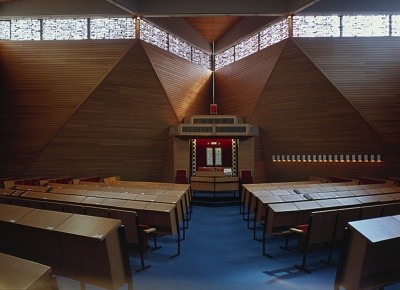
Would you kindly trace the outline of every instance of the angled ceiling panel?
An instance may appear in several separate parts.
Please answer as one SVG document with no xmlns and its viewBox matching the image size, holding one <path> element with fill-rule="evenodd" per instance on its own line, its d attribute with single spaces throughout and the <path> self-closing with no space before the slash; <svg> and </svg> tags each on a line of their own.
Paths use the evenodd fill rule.
<svg viewBox="0 0 400 290">
<path fill-rule="evenodd" d="M 243 59 L 228 65 L 220 69 L 215 72 L 215 99 L 218 106 L 219 113 L 224 114 L 231 114 L 243 117 L 248 121 L 251 117 L 253 111 L 256 107 L 265 85 L 286 41 L 283 41 L 260 51 Z"/>
<path fill-rule="evenodd" d="M 40 172 L 46 176 L 62 176 L 66 175 L 79 176 L 95 175 L 106 176 L 114 173 L 127 180 L 161 180 L 162 176 L 169 126 L 177 123 L 176 117 L 154 70 L 140 41 L 134 41 L 130 49 L 78 109 L 65 126 L 55 137 L 32 165 L 26 175 Z"/>
<path fill-rule="evenodd" d="M 2 146 L 0 153 L 4 162 L 8 163 L 7 176 L 19 176 L 21 172 L 36 156 L 90 92 L 102 79 L 119 59 L 129 45 L 129 41 L 122 41 L 113 43 L 108 41 L 61 41 L 51 42 L 20 41 L 16 42 L 0 42 L 0 58 L 1 62 L 0 71 L 1 78 L 0 87 L 3 96 L 0 100 L 0 122 L 8 126 L 3 126 L 0 135 L 1 140 L 11 140 Z"/>
<path fill-rule="evenodd" d="M 291 39 L 285 47 L 272 73 L 253 114 L 249 122 L 258 125 L 261 129 L 261 141 L 264 157 L 266 162 L 270 161 L 273 154 L 292 154 L 296 155 L 309 154 L 383 154 L 388 161 L 386 164 L 389 168 L 395 164 L 396 159 L 388 146 L 358 112 L 327 78 Z M 381 168 L 377 166 L 369 168 L 368 166 L 352 166 L 342 167 L 322 166 L 318 169 L 302 164 L 301 171 L 305 178 L 318 172 L 321 176 L 330 176 L 335 174 L 335 170 L 349 176 L 361 176 L 363 171 L 379 176 Z M 290 180 L 299 178 L 299 169 L 295 166 L 266 166 L 266 176 L 272 180 Z"/>
<path fill-rule="evenodd" d="M 355 107 L 393 149 L 400 157 L 400 84 L 399 80 L 400 70 L 400 44 L 397 38 L 387 37 L 372 37 L 368 38 L 339 38 L 305 39 L 299 38 L 295 40 L 330 80 Z"/>
<path fill-rule="evenodd" d="M 164 90 L 180 122 L 186 117 L 193 115 L 209 114 L 209 105 L 212 101 L 212 84 L 211 71 L 201 66 L 181 58 L 171 53 L 149 44 L 142 42 L 147 53 Z"/>
</svg>

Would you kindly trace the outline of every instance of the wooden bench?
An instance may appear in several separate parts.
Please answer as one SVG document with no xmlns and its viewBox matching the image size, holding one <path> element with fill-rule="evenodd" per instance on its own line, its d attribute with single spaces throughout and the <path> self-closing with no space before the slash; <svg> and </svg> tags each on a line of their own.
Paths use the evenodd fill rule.
<svg viewBox="0 0 400 290">
<path fill-rule="evenodd" d="M 184 191 L 173 191 L 170 197 L 166 196 L 167 200 L 156 202 L 152 200 L 160 196 L 156 195 L 140 195 L 141 198 L 150 196 L 150 200 L 159 205 L 151 205 L 152 202 L 148 202 L 137 200 L 124 200 L 116 207 L 129 211 L 133 211 L 137 213 L 141 224 L 147 224 L 151 223 L 151 228 L 155 228 L 158 230 L 153 233 L 154 237 L 165 235 L 177 235 L 177 253 L 170 256 L 175 257 L 180 255 L 180 243 L 185 237 L 185 227 L 183 202 L 177 197 L 178 193 L 184 194 Z M 20 187 L 28 190 L 18 197 L 11 199 L 13 204 L 17 204 L 22 206 L 26 206 L 28 201 L 31 205 L 38 204 L 40 208 L 40 201 L 57 201 L 63 204 L 62 208 L 64 212 L 80 214 L 85 214 L 100 215 L 101 211 L 104 217 L 106 209 L 114 207 L 118 198 L 108 198 L 100 197 L 102 191 L 75 189 L 75 185 L 67 185 L 70 189 L 67 194 L 61 194 L 49 192 L 44 192 L 43 187 L 38 188 L 39 192 L 33 191 L 37 187 Z M 181 236 L 179 224 L 183 222 L 183 235 Z M 126 227 L 126 232 L 138 230 L 135 228 Z M 163 208 L 162 212 L 159 212 L 153 208 L 159 208 Z M 171 198 L 179 201 L 171 202 Z M 130 194 L 133 196 L 140 196 L 137 194 Z M 85 210 L 86 206 L 88 209 L 87 213 Z M 161 248 L 155 246 L 156 249 Z M 146 206 L 142 207 L 143 203 Z M 98 207 L 97 209 L 92 207 Z"/>
<path fill-rule="evenodd" d="M 370 204 L 366 201 L 363 203 L 359 202 L 348 205 L 344 205 L 339 202 L 334 204 L 330 207 L 324 207 L 316 201 L 285 202 L 268 204 L 268 212 L 267 219 L 263 227 L 263 236 L 262 240 L 263 246 L 263 255 L 270 257 L 273 257 L 271 255 L 266 253 L 265 250 L 266 234 L 273 235 L 282 235 L 290 233 L 290 228 L 303 224 L 308 223 L 310 214 L 315 211 L 319 211 L 324 209 L 332 209 L 351 208 L 357 206 L 361 208 L 360 219 L 373 215 L 375 217 L 382 215 L 382 205 L 385 204 L 398 203 L 398 198 L 400 198 L 397 194 L 386 194 L 390 197 L 390 201 L 376 203 L 375 205 L 373 200 Z M 341 201 L 340 197 L 337 201 Z M 335 236 L 336 240 L 339 236 Z"/>
<path fill-rule="evenodd" d="M 109 289 L 119 289 L 123 284 L 128 284 L 128 289 L 132 289 L 132 277 L 123 228 L 120 220 L 36 209 L 2 204 L 0 212 L 0 231 L 8 235 L 2 235 L 0 242 L 1 248 L 7 253 L 50 266 L 56 274 L 81 281 L 81 288 L 84 289 L 86 283 Z"/>
</svg>

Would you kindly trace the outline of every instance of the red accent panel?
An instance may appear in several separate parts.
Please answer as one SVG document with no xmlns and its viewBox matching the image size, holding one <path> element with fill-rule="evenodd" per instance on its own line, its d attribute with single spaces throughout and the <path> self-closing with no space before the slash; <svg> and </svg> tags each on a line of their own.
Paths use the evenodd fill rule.
<svg viewBox="0 0 400 290">
<path fill-rule="evenodd" d="M 232 167 L 232 140 L 233 139 L 229 138 L 224 139 L 196 139 L 196 162 L 197 168 L 202 167 L 207 167 L 206 158 L 206 147 L 216 148 L 220 147 L 222 150 L 222 165 L 216 166 L 210 166 L 213 167 Z"/>
</svg>

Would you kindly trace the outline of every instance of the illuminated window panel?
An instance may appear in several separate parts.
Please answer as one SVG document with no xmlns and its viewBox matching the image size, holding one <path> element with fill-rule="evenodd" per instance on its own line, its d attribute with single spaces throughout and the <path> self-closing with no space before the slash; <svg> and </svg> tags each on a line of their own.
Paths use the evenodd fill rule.
<svg viewBox="0 0 400 290">
<path fill-rule="evenodd" d="M 192 62 L 196 63 L 208 69 L 211 69 L 211 56 L 208 54 L 197 48 L 193 47 L 193 57 Z"/>
<path fill-rule="evenodd" d="M 264 49 L 265 48 L 281 41 L 289 37 L 289 23 L 287 19 L 285 19 L 281 21 L 269 27 L 268 27 L 260 32 L 260 49 Z"/>
<path fill-rule="evenodd" d="M 77 18 L 79 19 L 71 18 L 65 19 L 43 19 L 43 40 L 79 40 L 88 38 L 88 27 L 86 18 Z"/>
<path fill-rule="evenodd" d="M 11 22 L 9 21 L 0 21 L 0 40 L 10 40 L 11 38 Z"/>
<path fill-rule="evenodd" d="M 172 35 L 169 35 L 169 51 L 181 57 L 190 61 L 191 61 L 191 46 L 186 42 Z"/>
<path fill-rule="evenodd" d="M 165 50 L 168 50 L 168 34 L 155 26 L 143 20 L 140 20 L 140 39 L 141 39 L 146 42 L 157 46 Z"/>
<path fill-rule="evenodd" d="M 293 16 L 293 36 L 296 37 L 340 37 L 340 16 Z"/>
<path fill-rule="evenodd" d="M 216 70 L 221 68 L 229 64 L 234 62 L 234 47 L 232 47 L 228 49 L 221 53 L 216 55 L 215 58 L 215 68 Z"/>
<path fill-rule="evenodd" d="M 90 39 L 131 39 L 135 37 L 135 20 L 132 18 L 94 18 L 90 20 Z"/>
<path fill-rule="evenodd" d="M 237 61 L 241 59 L 258 51 L 259 46 L 258 35 L 259 34 L 256 34 L 245 40 L 236 45 L 235 50 L 235 60 Z"/>
<path fill-rule="evenodd" d="M 358 15 L 356 16 L 342 16 L 342 36 L 347 37 L 361 37 L 384 36 L 389 36 L 389 15 L 370 15 L 366 16 L 362 15 Z"/>
<path fill-rule="evenodd" d="M 11 20 L 11 40 L 39 40 L 41 39 L 40 34 L 40 20 L 36 19 L 13 19 L 15 20 Z"/>
<path fill-rule="evenodd" d="M 392 36 L 400 36 L 400 15 L 392 15 Z"/>
</svg>

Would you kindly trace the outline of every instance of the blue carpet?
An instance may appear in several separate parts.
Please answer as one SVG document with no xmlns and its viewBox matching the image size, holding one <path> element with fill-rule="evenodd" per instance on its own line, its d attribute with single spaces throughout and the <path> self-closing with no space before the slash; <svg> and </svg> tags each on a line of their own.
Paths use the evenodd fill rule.
<svg viewBox="0 0 400 290">
<path fill-rule="evenodd" d="M 145 263 L 152 265 L 149 269 L 133 274 L 133 290 L 174 290 L 178 289 L 199 290 L 248 290 L 257 289 L 280 290 L 291 289 L 314 290 L 333 289 L 336 272 L 336 268 L 318 262 L 322 259 L 327 259 L 328 254 L 327 250 L 317 250 L 311 253 L 307 260 L 307 265 L 312 271 L 311 275 L 294 268 L 294 264 L 301 264 L 302 254 L 295 250 L 291 252 L 280 249 L 279 246 L 284 245 L 284 240 L 276 237 L 267 237 L 268 253 L 273 254 L 274 258 L 269 258 L 262 255 L 262 243 L 253 240 L 253 232 L 248 228 L 239 211 L 239 206 L 213 207 L 194 206 L 192 218 L 186 231 L 186 238 L 181 244 L 181 255 L 172 259 L 168 258 L 177 252 L 176 237 L 165 236 L 158 239 L 158 243 L 163 248 L 145 254 Z M 79 289 L 79 282 L 61 277 L 57 277 L 60 290 Z M 130 256 L 132 270 L 140 266 L 139 255 Z M 288 246 L 295 249 L 297 243 L 296 239 L 291 239 Z M 398 289 L 398 284 L 384 289 Z M 334 254 L 333 261 L 337 261 L 338 252 Z M 87 285 L 88 290 L 100 288 Z M 261 237 L 261 226 L 257 231 L 258 236 Z M 126 285 L 120 289 L 127 289 Z"/>
</svg>

